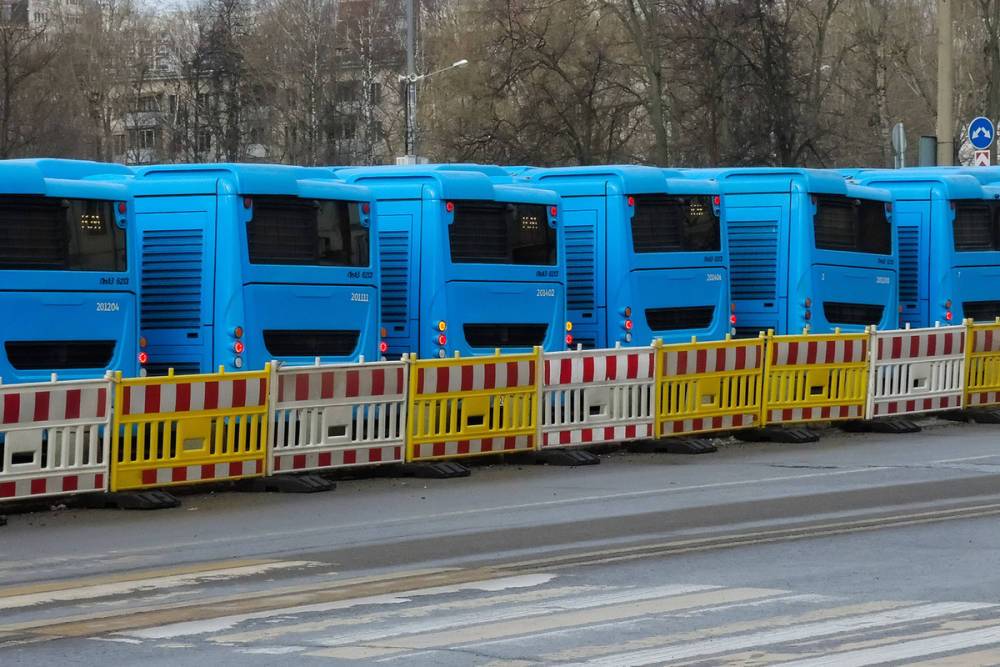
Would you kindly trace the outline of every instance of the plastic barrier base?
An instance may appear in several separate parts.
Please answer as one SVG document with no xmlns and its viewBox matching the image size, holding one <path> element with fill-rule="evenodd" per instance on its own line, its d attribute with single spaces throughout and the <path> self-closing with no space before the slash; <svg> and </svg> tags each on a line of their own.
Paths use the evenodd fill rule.
<svg viewBox="0 0 1000 667">
<path fill-rule="evenodd" d="M 436 461 L 432 462 L 420 462 L 403 464 L 392 469 L 400 476 L 427 479 L 445 479 L 467 477 L 471 475 L 471 469 L 459 463 L 452 461 Z"/>
<path fill-rule="evenodd" d="M 97 495 L 97 494 L 81 496 L 78 502 L 80 506 L 96 509 L 155 510 L 175 508 L 181 506 L 181 501 L 175 496 L 165 491 L 154 489 L 151 490 L 126 491 Z"/>
<path fill-rule="evenodd" d="M 897 418 L 895 419 L 853 420 L 837 424 L 840 429 L 846 432 L 859 433 L 902 434 L 917 433 L 922 431 L 921 426 L 910 420 Z"/>
<path fill-rule="evenodd" d="M 662 439 L 636 442 L 629 446 L 629 450 L 638 453 L 660 453 L 694 455 L 718 452 L 718 448 L 712 440 L 705 438 L 664 438 Z"/>
<path fill-rule="evenodd" d="M 935 416 L 945 420 L 965 423 L 972 422 L 983 424 L 1000 424 L 1000 409 L 994 408 L 969 408 L 971 409 L 949 411 L 936 414 Z"/>
<path fill-rule="evenodd" d="M 553 448 L 554 449 L 544 449 L 534 454 L 535 463 L 555 466 L 572 467 L 601 464 L 600 458 L 596 455 L 586 450 Z"/>
<path fill-rule="evenodd" d="M 337 486 L 335 482 L 314 474 L 302 474 L 298 475 L 278 475 L 255 478 L 240 481 L 237 485 L 238 490 L 256 492 L 297 493 L 298 494 L 324 492 L 335 490 Z"/>
<path fill-rule="evenodd" d="M 734 432 L 734 436 L 738 439 L 747 442 L 767 442 L 797 444 L 813 443 L 819 441 L 819 435 L 813 431 L 805 428 L 797 428 L 793 427 L 787 428 L 769 426 L 765 428 Z"/>
</svg>

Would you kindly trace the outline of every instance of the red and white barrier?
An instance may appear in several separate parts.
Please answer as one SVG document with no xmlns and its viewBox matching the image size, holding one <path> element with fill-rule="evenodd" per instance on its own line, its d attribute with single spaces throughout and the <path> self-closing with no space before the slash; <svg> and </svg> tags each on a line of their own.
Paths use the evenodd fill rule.
<svg viewBox="0 0 1000 667">
<path fill-rule="evenodd" d="M 407 369 L 406 362 L 381 362 L 374 363 L 292 367 L 282 367 L 274 372 L 271 414 L 271 450 L 268 457 L 268 474 L 402 462 L 405 456 Z"/>
<path fill-rule="evenodd" d="M 868 419 L 962 408 L 964 394 L 966 326 L 954 326 L 874 332 L 872 340 L 872 355 L 867 411 Z"/>
<path fill-rule="evenodd" d="M 0 386 L 0 501 L 89 492 L 107 491 L 108 482 L 108 456 L 110 437 L 110 422 L 113 392 L 110 380 L 55 381 L 44 383 Z"/>
<path fill-rule="evenodd" d="M 654 418 L 655 352 L 652 347 L 640 348 L 575 351 L 545 354 L 541 402 L 541 448 L 562 447 L 630 441 L 653 437 Z"/>
<path fill-rule="evenodd" d="M 131 385 L 123 387 L 122 410 L 120 417 L 156 414 L 183 413 L 258 407 L 266 406 L 267 399 L 267 382 L 265 378 L 249 378 L 187 381 L 182 379 L 156 384 Z"/>
</svg>

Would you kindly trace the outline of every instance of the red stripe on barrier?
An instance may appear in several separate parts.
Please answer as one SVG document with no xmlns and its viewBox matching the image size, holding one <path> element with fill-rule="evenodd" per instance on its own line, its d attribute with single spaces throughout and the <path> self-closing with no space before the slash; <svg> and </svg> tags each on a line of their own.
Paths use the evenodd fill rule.
<svg viewBox="0 0 1000 667">
<path fill-rule="evenodd" d="M 381 396 L 385 394 L 385 370 L 380 368 L 373 370 L 371 374 L 371 395 L 376 396 Z"/>
<path fill-rule="evenodd" d="M 144 485 L 149 485 L 157 483 L 156 469 L 146 469 L 141 471 L 141 483 Z"/>
<path fill-rule="evenodd" d="M 16 486 L 15 482 L 0 482 L 0 498 L 10 498 L 15 496 L 16 492 Z"/>
<path fill-rule="evenodd" d="M 320 377 L 320 395 L 321 399 L 330 399 L 335 397 L 335 372 L 323 372 Z"/>
<path fill-rule="evenodd" d="M 605 364 L 605 369 L 606 379 L 609 380 L 616 379 L 618 371 L 617 364 L 618 358 L 614 355 L 610 355 L 606 357 Z M 629 373 L 632 366 L 627 364 L 626 373 Z M 632 376 L 627 375 L 627 379 L 632 379 Z"/>
<path fill-rule="evenodd" d="M 566 384 L 572 382 L 572 360 L 569 358 L 560 359 L 559 366 L 559 375 L 557 384 Z"/>
<path fill-rule="evenodd" d="M 469 440 L 465 440 L 457 442 L 457 448 L 456 453 L 459 455 L 465 455 L 470 453 L 471 446 Z"/>
<path fill-rule="evenodd" d="M 358 397 L 360 393 L 360 372 L 357 370 L 348 370 L 346 373 L 346 397 L 351 398 Z"/>
<path fill-rule="evenodd" d="M 891 338 L 892 346 L 891 359 L 900 359 L 902 352 L 902 338 L 899 336 L 895 336 Z"/>
<path fill-rule="evenodd" d="M 637 433 L 637 425 L 626 425 L 625 430 L 625 438 L 635 438 Z"/>
<path fill-rule="evenodd" d="M 332 452 L 320 452 L 317 457 L 317 463 L 319 467 L 328 467 L 332 465 Z M 345 452 L 345 464 L 348 461 L 346 460 L 348 452 Z"/>
<path fill-rule="evenodd" d="M 586 383 L 590 383 L 594 381 L 595 364 L 595 360 L 593 356 L 587 356 L 583 358 L 583 374 L 582 381 Z"/>
<path fill-rule="evenodd" d="M 309 397 L 309 388 L 310 380 L 309 375 L 303 373 L 295 376 L 294 380 L 295 384 L 295 396 L 294 400 L 299 401 L 306 401 Z"/>
<path fill-rule="evenodd" d="M 151 385 L 146 385 L 145 390 L 143 410 L 143 414 L 154 414 L 160 412 L 160 402 L 161 386 L 157 384 L 149 384 Z"/>
<path fill-rule="evenodd" d="M 747 357 L 748 348 L 744 346 L 735 347 L 735 368 L 731 370 L 745 370 L 748 364 Z"/>
<path fill-rule="evenodd" d="M 806 345 L 806 364 L 816 364 L 819 353 L 819 346 L 817 341 L 809 341 Z M 830 355 L 830 345 L 826 344 L 824 347 L 824 358 L 823 363 L 830 363 L 829 357 Z"/>
<path fill-rule="evenodd" d="M 95 479 L 94 486 L 95 489 L 102 489 L 104 485 L 104 480 L 103 475 L 104 474 L 100 473 L 95 475 Z"/>
<path fill-rule="evenodd" d="M 186 412 L 191 410 L 191 385 L 188 383 L 184 383 L 176 385 L 175 402 L 175 412 Z"/>
<path fill-rule="evenodd" d="M 62 478 L 62 492 L 70 492 L 77 491 L 79 487 L 79 479 L 77 475 L 71 475 Z"/>
<path fill-rule="evenodd" d="M 107 389 L 103 387 L 98 389 L 97 408 L 97 418 L 104 418 L 107 414 Z"/>
<path fill-rule="evenodd" d="M 343 461 L 345 465 L 352 465 L 357 463 L 357 450 L 345 450 L 343 457 Z M 330 453 L 327 453 L 327 465 L 331 465 L 332 459 Z"/>
<path fill-rule="evenodd" d="M 677 375 L 683 375 L 687 374 L 687 357 L 688 353 L 686 351 L 682 351 L 677 353 Z"/>
<path fill-rule="evenodd" d="M 918 358 L 920 355 L 920 335 L 914 335 L 909 338 L 909 347 L 908 354 L 910 358 Z"/>
<path fill-rule="evenodd" d="M 19 421 L 20 403 L 20 395 L 15 393 L 5 394 L 3 400 L 3 424 L 17 423 Z"/>
<path fill-rule="evenodd" d="M 46 493 L 47 487 L 45 479 L 34 479 L 30 481 L 30 495 L 38 495 Z"/>
<path fill-rule="evenodd" d="M 938 338 L 937 335 L 932 334 L 928 336 L 927 349 L 927 356 L 933 356 L 936 354 L 937 342 Z M 945 334 L 943 337 L 947 346 L 950 342 L 951 334 Z"/>
<path fill-rule="evenodd" d="M 593 429 L 584 429 L 581 434 L 581 441 L 587 443 L 592 442 L 593 438 Z"/>
<path fill-rule="evenodd" d="M 242 462 L 230 462 L 228 465 L 228 477 L 238 477 L 243 475 L 244 468 Z"/>
<path fill-rule="evenodd" d="M 571 441 L 571 432 L 567 431 L 563 431 L 558 433 L 558 444 L 569 444 Z"/>
<path fill-rule="evenodd" d="M 382 454 L 381 449 L 377 448 L 373 448 L 368 450 L 368 462 L 371 463 L 382 462 Z"/>
<path fill-rule="evenodd" d="M 706 372 L 707 366 L 707 350 L 701 349 L 695 351 L 695 372 L 700 374 Z"/>
<path fill-rule="evenodd" d="M 505 437 L 503 446 L 504 450 L 513 450 L 517 448 L 516 437 L 507 436 L 509 437 Z"/>
<path fill-rule="evenodd" d="M 953 336 L 950 334 L 945 336 L 944 345 L 944 354 L 948 355 L 952 354 L 953 346 Z M 961 348 L 961 342 L 960 345 Z"/>
<path fill-rule="evenodd" d="M 630 379 L 635 379 L 638 375 L 639 360 L 638 355 L 633 354 L 628 356 L 627 361 L 627 377 Z"/>
<path fill-rule="evenodd" d="M 246 407 L 247 391 L 247 380 L 243 379 L 232 381 L 232 402 L 231 407 L 236 408 Z"/>
<path fill-rule="evenodd" d="M 484 389 L 496 389 L 496 364 L 486 364 L 484 367 Z"/>
<path fill-rule="evenodd" d="M 517 362 L 507 362 L 507 382 L 506 387 L 509 388 L 518 386 L 518 366 Z"/>
<path fill-rule="evenodd" d="M 33 417 L 34 421 L 46 421 L 49 419 L 50 403 L 50 392 L 35 392 L 35 400 Z"/>
<path fill-rule="evenodd" d="M 433 443 L 432 448 L 432 455 L 436 457 L 445 455 L 446 449 L 444 443 Z"/>
<path fill-rule="evenodd" d="M 215 476 L 215 468 L 214 464 L 204 464 L 200 466 L 200 475 L 199 473 L 200 480 L 212 480 Z"/>
<path fill-rule="evenodd" d="M 473 390 L 474 381 L 473 378 L 473 366 L 460 366 L 461 378 L 461 382 L 460 387 L 461 391 L 469 391 Z"/>
<path fill-rule="evenodd" d="M 424 383 L 425 379 L 425 372 L 423 368 L 418 368 L 417 377 L 418 393 L 425 393 Z"/>
<path fill-rule="evenodd" d="M 132 388 L 126 387 L 123 392 L 123 404 L 122 409 L 123 415 L 127 415 L 131 414 L 131 396 Z"/>
<path fill-rule="evenodd" d="M 404 386 L 404 371 L 402 367 L 396 368 L 396 382 L 395 393 L 405 393 L 406 389 Z"/>
<path fill-rule="evenodd" d="M 171 480 L 174 482 L 180 482 L 187 481 L 187 468 L 183 466 L 179 467 L 175 467 L 171 469 Z"/>
<path fill-rule="evenodd" d="M 297 454 L 292 457 L 292 465 L 293 469 L 301 469 L 306 467 L 306 456 L 303 454 Z"/>
<path fill-rule="evenodd" d="M 81 415 L 81 411 L 82 389 L 70 389 L 66 391 L 65 402 L 65 419 L 79 419 Z"/>
<path fill-rule="evenodd" d="M 602 439 L 605 441 L 612 441 L 615 439 L 614 432 L 614 427 L 608 427 L 603 428 L 603 435 Z"/>
<path fill-rule="evenodd" d="M 447 367 L 440 367 L 436 369 L 436 393 L 447 393 L 449 385 L 449 380 L 451 368 Z"/>
<path fill-rule="evenodd" d="M 213 410 L 218 408 L 219 400 L 219 383 L 214 381 L 204 383 L 204 410 Z"/>
</svg>

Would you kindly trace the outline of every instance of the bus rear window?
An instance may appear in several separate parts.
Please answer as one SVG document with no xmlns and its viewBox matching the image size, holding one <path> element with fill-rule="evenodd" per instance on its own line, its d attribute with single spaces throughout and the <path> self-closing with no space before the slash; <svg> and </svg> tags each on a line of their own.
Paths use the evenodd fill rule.
<svg viewBox="0 0 1000 667">
<path fill-rule="evenodd" d="M 817 249 L 856 252 L 887 255 L 892 253 L 892 229 L 887 217 L 884 202 L 874 200 L 850 199 L 843 197 L 824 197 L 817 200 L 814 221 L 815 240 Z"/>
<path fill-rule="evenodd" d="M 957 202 L 955 208 L 955 215 L 953 224 L 954 236 L 954 247 L 956 251 L 990 251 L 1000 249 L 998 242 L 994 211 L 987 203 Z"/>
<path fill-rule="evenodd" d="M 0 197 L 0 269 L 59 271 L 125 271 L 127 267 L 126 250 L 126 232 L 115 224 L 114 205 L 111 201 L 27 196 Z"/>
<path fill-rule="evenodd" d="M 635 197 L 635 208 L 631 223 L 633 248 L 636 253 L 683 252 L 716 252 L 721 250 L 720 226 L 719 219 L 714 210 L 711 196 L 677 196 L 641 195 Z"/>
<path fill-rule="evenodd" d="M 556 231 L 548 224 L 547 207 L 543 205 L 464 200 L 455 202 L 454 219 L 449 228 L 449 239 L 451 258 L 454 263 L 474 263 L 528 265 L 555 265 L 557 260 Z"/>
<path fill-rule="evenodd" d="M 319 266 L 369 266 L 369 230 L 361 224 L 358 206 L 355 202 L 304 199 L 295 197 L 259 196 L 252 199 L 252 217 L 247 227 L 249 259 L 252 264 Z"/>
</svg>

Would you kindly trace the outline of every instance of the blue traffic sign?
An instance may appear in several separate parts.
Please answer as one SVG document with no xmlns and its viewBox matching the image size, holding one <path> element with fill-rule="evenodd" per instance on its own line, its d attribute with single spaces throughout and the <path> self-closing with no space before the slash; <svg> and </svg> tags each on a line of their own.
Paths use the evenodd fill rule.
<svg viewBox="0 0 1000 667">
<path fill-rule="evenodd" d="M 995 131 L 994 124 L 987 118 L 981 116 L 972 120 L 968 128 L 968 137 L 971 144 L 976 150 L 987 150 L 992 144 L 994 139 Z"/>
</svg>

